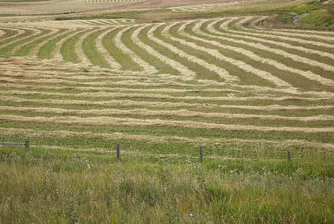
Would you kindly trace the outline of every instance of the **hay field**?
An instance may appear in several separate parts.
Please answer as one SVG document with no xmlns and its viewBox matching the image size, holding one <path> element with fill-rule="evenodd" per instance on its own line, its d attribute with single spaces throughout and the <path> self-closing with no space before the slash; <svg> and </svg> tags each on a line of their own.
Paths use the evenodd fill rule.
<svg viewBox="0 0 334 224">
<path fill-rule="evenodd" d="M 152 24 L 135 24 L 133 20 L 100 19 L 26 23 L 6 24 L 0 26 L 3 32 L 0 48 L 2 70 L 1 75 L 1 119 L 4 132 L 8 127 L 10 136 L 17 133 L 17 138 L 27 131 L 27 138 L 33 130 L 35 136 L 49 146 L 47 132 L 58 132 L 52 127 L 57 123 L 57 129 L 80 136 L 81 131 L 114 135 L 120 133 L 127 138 L 135 139 L 138 134 L 152 141 L 184 138 L 188 141 L 214 144 L 233 139 L 252 141 L 276 141 L 282 144 L 287 141 L 296 141 L 307 145 L 314 144 L 318 146 L 332 144 L 334 80 L 334 35 L 330 32 L 306 33 L 290 30 L 269 30 L 261 28 L 261 21 L 266 19 L 263 15 L 190 20 Z M 65 23 L 68 28 L 60 28 Z M 111 137 L 107 141 L 115 140 Z"/>
<path fill-rule="evenodd" d="M 33 222 L 52 220 L 56 222 L 71 222 L 82 221 L 115 223 L 162 222 L 192 223 L 200 217 L 199 223 L 213 222 L 288 223 L 333 221 L 332 195 L 333 191 L 334 125 L 334 33 L 329 30 L 302 30 L 269 28 L 267 24 L 270 15 L 231 15 L 142 23 L 133 18 L 110 18 L 58 20 L 0 20 L 0 142 L 30 140 L 32 152 L 26 154 L 19 149 L 13 154 L 9 148 L 1 148 L 1 167 L 15 173 L 15 180 L 30 184 L 22 172 L 27 169 L 30 174 L 37 172 L 42 179 L 29 177 L 49 193 L 37 197 L 35 207 L 50 206 L 59 212 L 59 218 L 44 210 L 30 216 L 29 198 L 12 198 L 6 193 L 0 194 L 4 199 L 0 211 L 6 211 L 0 220 L 21 222 L 26 216 Z M 88 195 L 83 207 L 77 202 L 81 197 L 79 193 L 72 197 L 66 186 L 66 182 L 75 189 L 94 189 L 99 193 Z M 124 167 L 111 163 L 115 144 L 121 144 Z M 167 9 L 173 11 L 212 10 L 216 5 L 203 5 L 202 8 L 193 6 L 175 7 Z M 198 150 L 201 145 L 205 148 L 205 166 L 197 166 Z M 74 1 L 70 4 L 103 4 L 114 1 Z M 293 200 L 305 200 L 309 194 L 308 202 L 319 205 L 317 210 L 305 203 L 301 206 Z M 109 188 L 104 184 L 111 179 L 117 182 L 118 189 Z M 93 202 L 106 213 L 97 215 L 91 207 Z M 3 190 L 18 187 L 7 178 Z M 24 200 L 24 206 L 9 210 L 12 202 L 19 204 Z M 286 150 L 292 153 L 293 162 L 286 162 Z M 260 200 L 260 206 L 248 201 L 250 194 L 254 194 L 252 200 Z M 113 216 L 105 215 L 116 208 L 120 211 Z M 124 214 L 124 208 L 129 208 L 132 219 Z M 66 196 L 70 198 L 66 205 L 60 205 Z M 64 190 L 57 196 L 55 185 Z M 72 182 L 63 176 L 70 175 L 76 182 Z M 111 201 L 104 201 L 109 190 Z M 273 203 L 282 198 L 282 206 Z M 101 175 L 97 182 L 93 175 Z M 40 188 L 30 190 L 38 194 Z M 224 8 L 225 3 L 215 3 Z M 189 171 L 189 179 L 183 177 Z M 87 179 L 90 186 L 81 181 Z M 13 194 L 25 194 L 19 190 Z M 14 218 L 17 212 L 23 215 Z M 123 193 L 115 197 L 114 192 Z M 181 196 L 176 196 L 179 188 Z"/>
</svg>

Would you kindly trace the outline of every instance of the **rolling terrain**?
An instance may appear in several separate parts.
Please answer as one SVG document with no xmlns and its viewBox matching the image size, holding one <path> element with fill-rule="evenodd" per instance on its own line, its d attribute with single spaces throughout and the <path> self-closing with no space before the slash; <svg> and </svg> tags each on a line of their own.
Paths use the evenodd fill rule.
<svg viewBox="0 0 334 224">
<path fill-rule="evenodd" d="M 162 11 L 148 11 L 139 19 L 134 16 L 96 16 L 95 6 L 110 7 L 117 11 L 120 3 L 126 8 L 149 5 L 151 1 L 72 1 L 64 6 L 80 5 L 80 12 L 93 10 L 95 14 L 87 14 L 88 18 L 47 15 L 18 17 L 14 16 L 0 17 L 0 142 L 21 142 L 29 138 L 31 151 L 25 152 L 18 148 L 0 147 L 0 153 L 0 200 L 0 222 L 23 222 L 27 216 L 29 221 L 38 223 L 46 221 L 75 223 L 79 221 L 115 223 L 196 223 L 288 223 L 333 222 L 334 92 L 334 32 L 330 29 L 292 29 L 288 26 L 278 29 L 271 23 L 272 15 L 268 13 L 216 13 L 217 8 L 234 9 L 251 3 L 238 1 L 187 4 L 176 1 L 169 5 L 164 1 L 152 3 L 151 7 L 164 7 L 164 13 L 180 13 L 176 19 L 167 19 L 159 15 L 159 19 L 147 18 Z M 122 164 L 114 163 L 115 144 L 121 144 Z M 198 161 L 200 145 L 205 148 L 205 160 L 203 167 Z M 37 3 L 50 10 L 59 10 L 46 5 L 55 1 Z M 287 150 L 292 156 L 292 161 L 287 161 Z M 40 212 L 30 214 L 33 209 Z"/>
</svg>

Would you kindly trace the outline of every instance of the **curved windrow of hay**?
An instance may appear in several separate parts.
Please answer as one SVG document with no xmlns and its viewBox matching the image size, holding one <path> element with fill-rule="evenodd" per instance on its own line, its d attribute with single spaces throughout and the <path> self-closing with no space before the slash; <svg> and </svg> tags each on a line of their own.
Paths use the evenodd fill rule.
<svg viewBox="0 0 334 224">
<path fill-rule="evenodd" d="M 209 147 L 219 144 L 235 144 L 243 142 L 246 150 L 248 144 L 267 146 L 291 147 L 334 148 L 333 130 L 334 124 L 334 54 L 332 33 L 311 31 L 301 33 L 297 31 L 264 29 L 256 23 L 266 18 L 254 16 L 191 20 L 167 23 L 135 24 L 133 20 L 73 20 L 70 27 L 62 27 L 62 21 L 51 23 L 50 27 L 27 23 L 23 25 L 0 24 L 0 54 L 5 57 L 0 58 L 0 94 L 0 139 L 6 141 L 29 138 L 33 144 L 54 147 L 58 146 L 71 147 L 97 148 L 117 142 L 133 148 L 149 144 L 160 150 L 168 149 L 170 153 L 179 154 L 182 149 L 192 149 L 193 145 L 205 144 Z"/>
</svg>

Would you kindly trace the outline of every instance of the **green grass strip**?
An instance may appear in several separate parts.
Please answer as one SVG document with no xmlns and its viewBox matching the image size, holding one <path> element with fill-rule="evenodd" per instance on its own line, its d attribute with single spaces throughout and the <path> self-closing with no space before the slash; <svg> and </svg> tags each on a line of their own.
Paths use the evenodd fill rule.
<svg viewBox="0 0 334 224">
<path fill-rule="evenodd" d="M 65 31 L 63 31 L 67 33 L 65 33 L 53 39 L 48 41 L 48 42 L 39 49 L 38 54 L 38 58 L 43 59 L 50 59 L 54 57 L 54 52 L 57 42 L 58 42 L 64 38 L 71 34 Z"/>
<path fill-rule="evenodd" d="M 152 65 L 159 70 L 160 73 L 166 74 L 179 75 L 178 71 L 167 64 L 159 60 L 158 58 L 154 57 L 148 53 L 145 49 L 140 47 L 133 43 L 131 39 L 131 35 L 134 31 L 137 28 L 133 28 L 128 31 L 124 33 L 124 44 L 134 52 L 140 57 L 147 62 Z M 138 33 L 138 38 L 145 38 L 145 34 L 142 32 Z"/>
<path fill-rule="evenodd" d="M 34 41 L 26 45 L 25 45 L 19 49 L 19 50 L 15 52 L 14 56 L 28 56 L 34 48 L 35 47 L 40 43 L 55 35 L 59 35 L 58 34 L 63 32 L 64 31 L 60 31 L 54 34 L 45 36 Z"/>
<path fill-rule="evenodd" d="M 120 29 L 116 29 L 107 34 L 103 40 L 102 41 L 104 46 L 108 51 L 113 58 L 121 65 L 123 69 L 128 70 L 139 71 L 143 69 L 136 63 L 131 59 L 131 57 L 123 53 L 115 44 L 113 40 L 117 34 L 122 28 L 118 28 Z"/>
<path fill-rule="evenodd" d="M 109 64 L 106 61 L 103 56 L 103 55 L 100 54 L 96 46 L 96 40 L 99 35 L 105 31 L 106 30 L 101 30 L 97 31 L 88 36 L 83 42 L 83 49 L 85 54 L 90 60 L 94 65 L 97 65 L 101 67 L 105 67 L 110 68 Z"/>
<path fill-rule="evenodd" d="M 80 36 L 82 36 L 85 32 L 89 32 L 87 31 L 83 31 L 68 39 L 64 42 L 62 46 L 60 51 L 65 61 L 71 62 L 74 63 L 78 63 L 79 61 L 78 55 L 76 53 L 75 47 L 79 40 Z"/>
</svg>

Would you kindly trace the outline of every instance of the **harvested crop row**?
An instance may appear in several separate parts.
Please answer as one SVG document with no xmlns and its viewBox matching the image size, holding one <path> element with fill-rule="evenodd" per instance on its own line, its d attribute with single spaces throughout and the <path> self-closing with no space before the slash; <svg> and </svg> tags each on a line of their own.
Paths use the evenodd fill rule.
<svg viewBox="0 0 334 224">
<path fill-rule="evenodd" d="M 235 47 L 227 45 L 223 45 L 220 43 L 216 41 L 211 41 L 203 39 L 201 41 L 213 44 L 222 48 L 226 48 L 245 55 L 253 59 L 262 63 L 266 63 L 271 65 L 281 70 L 284 70 L 290 72 L 295 73 L 311 80 L 317 81 L 318 82 L 324 85 L 327 85 L 334 86 L 334 80 L 326 79 L 321 76 L 310 71 L 305 71 L 295 68 L 290 67 L 286 65 L 276 61 L 268 58 L 264 58 L 257 54 L 253 53 L 253 52 L 239 47 Z M 192 31 L 197 34 L 207 37 L 214 38 L 221 40 L 224 40 L 232 42 L 239 43 L 241 42 L 246 45 L 250 46 L 253 45 L 248 42 L 237 40 L 220 36 L 213 35 L 202 31 L 200 28 L 205 21 L 202 20 L 202 21 L 198 23 L 194 26 Z M 286 86 L 286 83 L 282 83 L 282 85 L 285 84 Z"/>
<path fill-rule="evenodd" d="M 330 53 L 312 49 L 283 42 L 270 40 L 265 38 L 261 38 L 261 36 L 259 35 L 241 31 L 233 29 L 228 28 L 228 23 L 233 22 L 230 20 L 226 21 L 222 19 L 220 20 L 213 21 L 212 26 L 214 27 L 218 24 L 223 21 L 224 22 L 220 24 L 218 28 L 214 28 L 218 31 L 222 30 L 225 32 L 221 32 L 221 35 L 227 35 L 234 38 L 239 38 L 261 43 L 274 45 L 288 49 L 298 50 L 299 51 L 307 53 L 305 56 L 307 56 L 307 54 L 316 54 L 323 57 L 327 57 L 333 59 L 334 59 L 334 55 Z"/>
<path fill-rule="evenodd" d="M 322 35 L 315 35 L 320 33 L 313 32 L 315 33 L 311 33 L 303 32 L 304 33 L 296 32 L 281 32 L 281 29 L 274 30 L 270 29 L 271 30 L 265 29 L 261 29 L 261 26 L 259 26 L 259 23 L 255 22 L 256 23 L 251 23 L 251 28 L 258 29 L 256 30 L 261 30 L 265 31 L 265 33 L 282 36 L 294 37 L 298 37 L 308 39 L 313 39 L 313 41 L 322 41 L 330 43 L 334 41 L 334 37 L 333 37 L 329 35 L 326 36 Z M 265 17 L 263 17 L 259 19 L 262 20 L 267 18 Z M 330 34 L 327 32 L 323 32 L 323 34 Z M 237 23 L 241 25 L 244 23 Z"/>
<path fill-rule="evenodd" d="M 227 58 L 221 56 L 218 51 L 212 50 L 208 51 L 208 49 L 204 48 L 192 43 L 190 43 L 181 39 L 176 38 L 170 35 L 169 32 L 170 28 L 180 23 L 176 22 L 164 27 L 164 28 L 161 33 L 166 37 L 172 40 L 188 46 L 193 48 L 194 49 L 203 51 L 212 55 L 217 58 L 223 60 Z M 212 71 L 215 72 L 222 78 L 227 82 L 232 82 L 239 81 L 239 80 L 236 76 L 232 76 L 229 72 L 224 69 L 213 64 L 210 64 L 204 61 L 205 60 L 196 59 L 195 62 Z M 195 60 L 192 58 L 189 59 L 193 61 Z M 180 30 L 182 31 L 182 27 Z"/>
<path fill-rule="evenodd" d="M 66 35 L 66 30 L 60 30 L 59 32 L 55 33 L 53 34 L 55 35 L 51 35 L 40 42 L 31 50 L 30 56 L 32 56 L 36 58 L 38 58 L 39 54 L 39 51 L 40 53 L 42 47 L 46 45 L 50 42 L 51 42 L 60 37 L 64 35 L 65 33 Z"/>
<path fill-rule="evenodd" d="M 290 33 L 295 33 L 312 34 L 316 34 L 317 36 L 326 35 L 334 37 L 334 33 L 329 31 L 328 32 L 326 31 L 321 31 L 305 30 L 289 29 L 279 29 L 279 31 L 281 31 L 282 33 L 282 31 Z"/>
<path fill-rule="evenodd" d="M 140 47 L 144 49 L 153 56 L 157 58 L 161 61 L 167 64 L 173 68 L 180 72 L 180 78 L 183 80 L 192 80 L 195 76 L 196 74 L 177 61 L 174 60 L 160 53 L 150 46 L 144 43 L 140 40 L 138 36 L 140 32 L 142 32 L 145 28 L 149 26 L 150 25 L 145 25 L 147 26 L 142 26 L 138 28 L 132 33 L 131 38 L 134 43 Z"/>
<path fill-rule="evenodd" d="M 0 47 L 0 54 L 5 55 L 10 55 L 12 50 L 18 45 L 24 43 L 25 43 L 25 41 L 35 37 L 38 37 L 42 32 L 42 30 L 38 29 L 29 29 L 24 33 L 16 37 L 12 39 L 14 40 L 5 41 Z"/>
<path fill-rule="evenodd" d="M 6 27 L 0 27 L 2 30 L 3 34 L 0 38 L 0 44 L 1 44 L 9 40 L 21 35 L 26 32 L 26 31 L 22 29 L 18 29 Z"/>
<path fill-rule="evenodd" d="M 265 59 L 256 54 L 252 52 L 239 47 L 235 47 L 227 45 L 224 45 L 216 41 L 213 41 L 198 37 L 189 33 L 184 33 L 186 34 L 180 33 L 183 35 L 189 38 L 213 45 L 223 49 L 228 49 L 246 56 L 254 60 L 258 61 L 262 63 L 264 63 L 269 59 Z M 290 84 L 268 73 L 262 72 L 258 73 L 257 74 L 257 75 L 266 80 L 270 81 L 279 87 L 291 88 Z M 195 34 L 201 35 L 203 36 L 216 38 L 216 36 L 208 34 L 205 33 L 200 30 L 201 25 L 205 22 L 203 20 L 202 22 L 196 23 L 192 30 Z M 251 67 L 246 64 L 242 63 L 240 66 L 245 70 L 249 71 Z"/>
<path fill-rule="evenodd" d="M 116 46 L 118 46 L 123 53 L 126 54 L 131 57 L 132 60 L 144 69 L 144 71 L 150 72 L 153 73 L 157 72 L 156 68 L 145 61 L 137 55 L 123 43 L 121 38 L 123 34 L 133 27 L 130 26 L 123 29 L 119 32 L 117 34 L 115 37 L 114 41 Z"/>
<path fill-rule="evenodd" d="M 304 117 L 292 117 L 276 115 L 268 115 L 246 114 L 219 113 L 214 113 L 200 112 L 183 109 L 181 110 L 157 110 L 139 109 L 131 110 L 109 109 L 92 109 L 88 110 L 66 109 L 60 108 L 38 107 L 29 107 L 7 106 L 0 106 L 1 111 L 25 112 L 46 113 L 60 114 L 83 115 L 106 116 L 114 115 L 143 116 L 157 116 L 180 117 L 192 117 L 215 118 L 238 119 L 249 119 L 256 118 L 264 120 L 275 120 L 298 121 L 334 121 L 334 116 L 328 115 L 320 115 Z"/>
<path fill-rule="evenodd" d="M 8 54 L 12 55 L 16 55 L 15 54 L 19 49 L 27 44 L 28 44 L 36 40 L 37 39 L 41 38 L 47 35 L 49 31 L 50 30 L 44 30 L 40 29 L 33 35 L 23 39 L 24 40 L 15 43 L 15 44 Z"/>
<path fill-rule="evenodd" d="M 38 46 L 41 42 L 42 44 L 44 40 L 49 41 L 47 40 L 54 37 L 52 36 L 58 35 L 56 34 L 62 33 L 57 29 L 52 29 L 52 30 L 45 32 L 45 34 L 35 39 L 28 41 L 21 45 L 16 47 L 16 50 L 14 47 L 13 51 L 13 55 L 16 56 L 30 56 L 36 54 L 36 53 L 39 49 L 38 50 Z"/>
<path fill-rule="evenodd" d="M 133 86 L 126 87 L 112 87 L 114 86 L 106 87 L 88 87 L 90 86 L 82 87 L 78 87 L 74 88 L 79 91 L 93 91 L 120 92 L 125 91 L 136 92 L 140 92 L 163 93 L 193 93 L 195 90 L 183 88 L 185 87 L 179 85 L 179 88 L 175 88 L 175 85 L 168 88 L 165 87 L 157 88 L 154 87 L 146 88 L 141 87 L 133 88 Z M 27 89 L 40 90 L 50 90 L 65 91 L 70 87 L 64 86 L 60 86 L 38 85 L 39 84 L 31 85 L 20 84 L 8 83 L 3 83 L 5 84 L 0 84 L 0 86 L 4 88 L 6 87 L 16 89 L 22 89 L 29 90 Z M 242 92 L 237 90 L 231 89 L 207 88 L 202 88 L 201 90 L 195 92 L 206 93 L 215 93 L 219 94 L 230 93 L 238 93 Z M 313 98 L 305 97 L 291 97 L 291 99 L 316 101 L 320 100 L 331 99 L 331 95 L 326 97 Z M 275 100 L 275 98 L 271 100 Z"/>
<path fill-rule="evenodd" d="M 81 61 L 77 52 L 77 48 L 81 48 L 79 50 L 80 52 L 83 51 L 81 47 L 77 45 L 79 44 L 78 43 L 82 35 L 83 35 L 87 32 L 89 32 L 89 29 L 85 29 L 84 31 L 75 32 L 75 34 L 73 35 L 68 36 L 64 42 L 61 41 L 57 43 L 59 43 L 63 44 L 59 46 L 61 47 L 59 52 L 61 55 L 62 60 L 74 63 L 78 63 Z M 57 50 L 56 52 L 58 52 L 58 44 L 57 45 L 55 50 Z"/>
<path fill-rule="evenodd" d="M 181 50 L 169 43 L 167 43 L 160 39 L 155 36 L 154 33 L 158 28 L 164 25 L 165 24 L 159 24 L 154 26 L 149 30 L 147 34 L 149 39 L 153 41 L 157 44 L 162 46 L 180 57 L 186 60 L 196 64 L 199 65 L 204 68 L 208 71 L 212 71 L 212 64 L 210 64 L 203 60 L 187 53 L 182 50 Z M 232 75 L 227 74 L 227 72 L 220 68 L 216 67 L 219 71 L 216 72 L 221 76 L 225 78 L 225 81 L 231 82 L 231 80 L 236 80 L 236 77 L 230 76 Z"/>
<path fill-rule="evenodd" d="M 133 85 L 124 85 L 124 87 L 120 87 L 116 84 L 108 87 L 88 86 L 78 86 L 74 89 L 78 91 L 95 92 L 128 92 L 167 93 L 185 93 L 194 94 L 192 93 L 203 94 L 209 93 L 213 97 L 219 94 L 219 97 L 224 97 L 221 95 L 229 94 L 233 94 L 232 96 L 228 95 L 230 99 L 237 100 L 243 98 L 240 96 L 233 96 L 236 94 L 240 94 L 244 95 L 242 90 L 231 89 L 225 88 L 224 89 L 218 88 L 214 88 L 210 86 L 206 87 L 201 87 L 200 90 L 193 90 L 193 87 L 189 86 L 183 86 L 178 83 L 168 83 L 172 86 L 167 86 L 163 87 L 162 85 L 158 88 L 151 86 L 137 86 L 135 89 Z M 275 101 L 294 100 L 313 101 L 332 100 L 334 96 L 333 93 L 323 93 L 318 94 L 314 92 L 305 92 L 300 94 L 287 95 L 272 97 L 261 94 L 258 96 L 248 96 L 247 99 L 248 101 L 253 100 L 266 100 Z M 33 90 L 48 90 L 65 91 L 70 88 L 67 86 L 56 86 L 42 85 L 35 83 L 32 85 L 21 84 L 11 83 L 0 84 L 1 87 L 6 88 L 18 89 Z M 42 77 L 39 75 L 34 75 L 33 73 L 32 77 Z M 260 93 L 265 93 L 263 89 Z M 272 92 L 269 89 L 268 92 Z"/>
<path fill-rule="evenodd" d="M 26 34 L 30 35 L 29 34 L 34 32 L 35 30 L 18 29 L 11 29 L 18 32 L 13 35 L 11 35 L 1 40 L 0 45 L 1 48 L 5 47 L 11 44 L 16 41 L 20 38 L 24 38 L 25 37 L 25 33 Z"/>
<path fill-rule="evenodd" d="M 15 121 L 34 122 L 45 123 L 74 124 L 97 125 L 113 125 L 136 126 L 148 126 L 181 127 L 185 128 L 206 129 L 232 130 L 243 131 L 249 131 L 272 132 L 292 132 L 315 133 L 330 133 L 334 132 L 334 127 L 313 128 L 293 127 L 273 127 L 263 126 L 241 125 L 234 125 L 220 124 L 199 122 L 189 121 L 165 120 L 161 120 L 157 119 L 153 120 L 145 119 L 123 118 L 115 118 L 103 116 L 97 117 L 85 117 L 85 118 L 73 116 L 67 116 L 65 120 L 64 117 L 29 117 L 10 115 L 0 115 L 0 120 Z"/>
<path fill-rule="evenodd" d="M 329 92 L 318 92 L 312 91 L 302 92 L 291 89 L 278 89 L 265 87 L 232 85 L 227 85 L 223 83 L 213 82 L 208 83 L 202 82 L 205 84 L 197 83 L 196 85 L 192 84 L 187 84 L 169 80 L 163 80 L 159 77 L 155 82 L 149 82 L 137 81 L 142 80 L 141 74 L 134 74 L 134 76 L 130 76 L 126 74 L 114 75 L 110 76 L 108 81 L 102 81 L 88 82 L 85 80 L 95 79 L 94 76 L 90 78 L 80 75 L 74 76 L 68 75 L 65 80 L 63 76 L 47 76 L 43 79 L 45 71 L 33 71 L 41 73 L 27 73 L 27 77 L 31 77 L 31 79 L 15 79 L 15 76 L 21 76 L 11 72 L 0 78 L 3 82 L 10 83 L 24 83 L 34 85 L 48 84 L 79 85 L 84 85 L 90 88 L 104 88 L 111 85 L 119 87 L 122 86 L 130 88 L 146 87 L 147 88 L 166 87 L 171 85 L 180 88 L 194 88 L 198 89 L 199 87 L 207 89 L 211 87 L 213 92 L 217 92 L 222 91 L 216 88 L 223 88 L 231 92 L 249 91 L 263 95 L 264 94 L 279 93 L 300 96 L 323 98 L 329 98 L 333 97 L 333 93 Z M 127 80 L 122 81 L 124 77 Z M 153 80 L 152 76 L 149 80 Z M 145 72 L 142 76 L 145 76 Z M 76 81 L 80 79 L 80 82 Z"/>
<path fill-rule="evenodd" d="M 247 31 L 255 33 L 260 36 L 260 35 L 264 37 L 270 37 L 282 40 L 299 43 L 322 47 L 329 48 L 334 48 L 334 46 L 331 44 L 315 41 L 306 40 L 298 38 L 288 37 L 278 35 L 275 31 L 269 31 L 265 30 L 265 31 L 254 28 L 252 29 L 246 27 L 241 24 L 236 24 L 238 27 L 239 28 L 244 30 Z M 257 20 L 263 20 L 267 18 L 268 17 L 262 17 Z M 254 17 L 247 17 L 250 19 L 254 19 Z M 252 23 L 254 24 L 255 23 L 256 25 L 257 21 L 256 21 Z"/>
<path fill-rule="evenodd" d="M 34 96 L 32 95 L 38 96 L 42 95 L 43 96 L 58 97 L 56 96 L 64 97 L 81 98 L 79 97 L 96 98 L 131 98 L 150 99 L 154 99 L 176 101 L 174 100 L 181 101 L 190 100 L 207 101 L 207 103 L 212 103 L 209 101 L 234 102 L 242 102 L 249 103 L 253 101 L 259 101 L 271 103 L 272 101 L 281 102 L 292 100 L 299 100 L 310 101 L 311 104 L 315 104 L 314 102 L 321 100 L 325 100 L 326 98 L 308 98 L 306 99 L 298 97 L 275 97 L 275 98 L 263 96 L 238 97 L 234 96 L 213 96 L 207 97 L 198 95 L 196 96 L 185 96 L 185 94 L 181 94 L 180 96 L 174 96 L 170 94 L 165 93 L 165 94 L 154 92 L 151 94 L 147 94 L 151 91 L 147 91 L 143 93 L 137 93 L 137 91 L 133 91 L 136 93 L 123 93 L 122 91 L 114 92 L 85 92 L 71 93 L 49 92 L 44 91 L 10 90 L 5 91 L 0 91 L 0 93 L 4 95 L 8 94 L 13 95 Z M 327 98 L 329 101 L 327 102 L 331 102 L 331 98 Z"/>
<path fill-rule="evenodd" d="M 251 65 L 244 62 L 240 60 L 236 60 L 227 55 L 226 56 L 220 53 L 218 50 L 205 47 L 202 47 L 192 42 L 186 41 L 179 38 L 176 40 L 179 41 L 186 45 L 190 46 L 195 49 L 200 49 L 198 50 L 204 51 L 211 55 L 217 59 L 230 63 L 232 65 L 236 66 L 240 69 L 260 77 L 260 78 L 265 79 L 279 86 L 280 86 L 282 81 L 277 80 L 271 73 L 261 70 L 255 68 Z M 189 24 L 191 24 L 191 22 L 187 23 L 186 23 L 179 27 L 178 32 L 181 36 L 189 38 L 191 40 L 197 40 L 195 41 L 202 40 L 186 33 L 185 31 L 185 27 Z M 283 85 L 286 86 L 290 86 L 287 84 Z M 274 79 L 277 82 L 273 82 Z"/>
<path fill-rule="evenodd" d="M 289 48 L 303 51 L 307 53 L 312 53 L 327 57 L 334 59 L 334 58 L 333 54 L 306 48 L 304 47 L 296 46 L 282 42 L 273 41 L 263 38 L 253 37 L 249 37 L 248 33 L 231 29 L 228 26 L 231 21 L 232 20 L 226 21 L 220 25 L 224 32 L 220 32 L 215 29 L 214 26 L 217 23 L 221 21 L 217 20 L 209 24 L 207 28 L 210 31 L 215 34 L 221 35 L 225 35 L 227 31 L 228 32 L 240 34 L 239 37 L 241 36 L 251 40 L 259 41 Z M 280 54 L 286 57 L 288 57 L 295 61 L 302 62 L 313 65 L 314 66 L 318 66 L 323 68 L 329 71 L 333 71 L 333 66 L 328 65 L 323 63 L 293 54 L 288 54 L 285 52 L 281 50 L 276 48 L 272 49 L 265 46 L 265 50 L 273 52 L 276 52 L 276 54 Z M 261 44 L 257 44 L 260 48 L 264 49 L 264 46 Z M 238 35 L 234 35 L 230 34 L 229 36 L 234 37 L 238 37 Z M 244 21 L 245 20 L 241 20 L 240 23 Z M 260 35 L 256 35 L 258 36 L 260 37 Z"/>
<path fill-rule="evenodd" d="M 103 42 L 103 40 L 109 32 L 113 31 L 116 28 L 112 28 L 105 31 L 100 35 L 97 37 L 96 42 L 96 46 L 98 50 L 102 55 L 111 68 L 118 69 L 122 68 L 121 67 L 121 65 L 109 54 L 108 50 L 104 47 Z"/>
<path fill-rule="evenodd" d="M 316 148 L 320 149 L 321 148 L 329 150 L 334 150 L 334 144 L 301 140 L 280 140 L 280 141 L 261 139 L 237 139 L 215 138 L 201 138 L 203 137 L 190 138 L 178 136 L 161 136 L 143 135 L 124 133 L 114 132 L 116 133 L 104 133 L 94 134 L 90 132 L 86 132 L 62 131 L 38 131 L 34 129 L 20 128 L 0 128 L 1 132 L 6 135 L 23 134 L 30 137 L 52 137 L 56 136 L 60 137 L 83 136 L 91 137 L 108 140 L 113 139 L 140 140 L 156 142 L 165 142 L 178 141 L 192 143 L 196 143 L 215 144 L 219 143 L 226 144 L 237 144 L 235 143 L 250 144 L 254 143 L 263 144 L 272 144 L 276 145 L 280 147 L 287 147 L 291 146 L 300 145 L 307 147 Z"/>
<path fill-rule="evenodd" d="M 80 37 L 78 41 L 75 46 L 75 52 L 78 57 L 78 61 L 79 60 L 81 64 L 83 64 L 87 66 L 92 65 L 92 63 L 89 59 L 84 52 L 83 47 L 83 41 L 90 35 L 94 32 L 95 32 L 95 29 L 91 30 L 87 30 L 83 35 L 80 35 Z"/>
<path fill-rule="evenodd" d="M 134 107 L 142 106 L 156 108 L 166 107 L 173 108 L 191 108 L 204 109 L 202 108 L 211 109 L 227 109 L 225 108 L 234 109 L 239 109 L 259 111 L 271 111 L 292 110 L 290 111 L 299 110 L 311 111 L 322 110 L 332 110 L 334 107 L 334 105 L 308 106 L 297 106 L 289 105 L 285 106 L 279 105 L 252 106 L 246 105 L 226 105 L 208 104 L 196 103 L 174 102 L 156 102 L 142 101 L 120 100 L 98 101 L 74 100 L 61 100 L 53 99 L 52 101 L 47 99 L 29 99 L 17 97 L 9 96 L 2 96 L 1 101 L 10 101 L 20 103 L 28 102 L 31 103 L 56 104 L 63 105 L 90 105 L 114 107 L 119 105 L 126 106 L 136 106 Z"/>
</svg>

